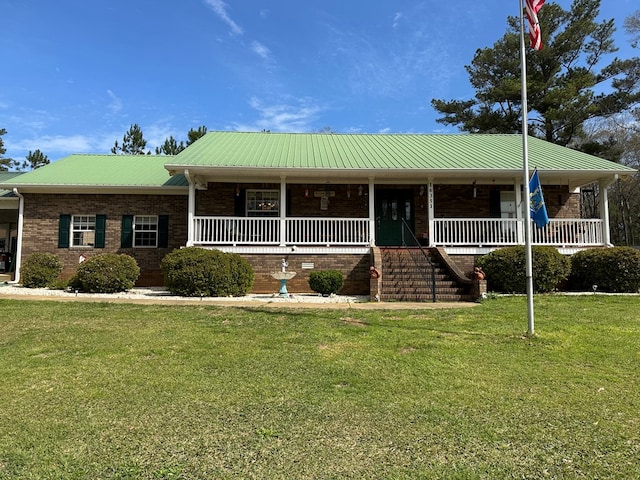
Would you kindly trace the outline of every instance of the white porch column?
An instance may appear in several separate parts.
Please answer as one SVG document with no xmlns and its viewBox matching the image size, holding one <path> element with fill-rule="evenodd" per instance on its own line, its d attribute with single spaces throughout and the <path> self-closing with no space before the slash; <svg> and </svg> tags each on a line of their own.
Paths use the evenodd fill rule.
<svg viewBox="0 0 640 480">
<path fill-rule="evenodd" d="M 368 190 L 368 211 L 370 234 L 370 245 L 375 247 L 376 241 L 375 234 L 376 230 L 375 207 L 374 197 L 375 193 L 375 188 L 374 177 L 369 177 Z"/>
<path fill-rule="evenodd" d="M 14 275 L 14 280 L 16 283 L 20 281 L 21 270 L 22 252 L 24 220 L 24 198 L 17 188 L 14 188 L 13 191 L 15 195 L 19 197 L 19 211 L 18 215 L 17 236 L 16 253 Z"/>
<path fill-rule="evenodd" d="M 286 246 L 286 182 L 286 176 L 280 176 L 280 200 L 279 202 L 280 206 L 279 210 L 280 220 L 280 246 Z"/>
<path fill-rule="evenodd" d="M 524 225 L 524 221 L 526 221 L 524 215 L 525 211 L 524 208 L 530 208 L 528 203 L 523 203 L 522 186 L 522 181 L 518 179 L 514 179 L 515 201 L 516 208 L 517 230 L 516 232 L 518 244 L 525 244 Z"/>
<path fill-rule="evenodd" d="M 608 203 L 608 187 L 610 184 L 610 182 L 599 181 L 598 184 L 600 192 L 599 213 L 600 217 L 603 221 L 602 227 L 603 229 L 602 236 L 605 246 L 611 246 L 610 231 L 610 223 Z"/>
<path fill-rule="evenodd" d="M 434 246 L 435 222 L 434 213 L 435 215 L 435 204 L 434 191 L 433 178 L 429 178 L 427 185 L 428 207 L 427 216 L 428 214 L 428 241 L 430 247 Z"/>
<path fill-rule="evenodd" d="M 185 170 L 184 173 L 189 185 L 188 204 L 188 213 L 187 238 L 186 247 L 193 246 L 195 237 L 194 234 L 194 228 L 195 206 L 196 205 L 195 198 L 195 194 L 196 190 L 195 185 L 195 179 L 190 176 L 189 170 Z"/>
</svg>

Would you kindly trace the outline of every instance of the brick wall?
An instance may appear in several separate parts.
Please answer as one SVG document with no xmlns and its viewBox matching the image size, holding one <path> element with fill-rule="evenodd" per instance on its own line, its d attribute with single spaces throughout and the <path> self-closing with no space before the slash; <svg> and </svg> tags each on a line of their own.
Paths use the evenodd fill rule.
<svg viewBox="0 0 640 480">
<path fill-rule="evenodd" d="M 294 184 L 287 186 L 289 216 L 300 217 L 357 218 L 366 218 L 368 214 L 368 195 L 358 195 L 358 185 Z M 247 189 L 257 189 L 280 190 L 280 184 L 266 183 L 257 184 L 241 183 L 234 184 L 210 182 L 206 190 L 197 191 L 196 215 L 209 216 L 234 216 L 237 199 L 241 199 L 240 192 Z M 327 210 L 321 210 L 320 205 L 320 198 L 315 196 L 315 192 L 333 192 L 334 196 L 329 197 L 329 202 Z M 308 189 L 308 195 L 304 194 Z"/>
<path fill-rule="evenodd" d="M 473 278 L 473 272 L 476 265 L 476 260 L 483 255 L 449 255 L 449 259 L 469 278 Z"/>
<path fill-rule="evenodd" d="M 160 261 L 166 254 L 174 249 L 185 245 L 187 237 L 187 196 L 135 195 L 61 194 L 31 194 L 25 193 L 24 200 L 23 261 L 32 253 L 39 252 L 53 253 L 61 259 L 64 268 L 63 277 L 71 277 L 75 272 L 81 254 L 87 257 L 101 253 L 124 253 L 135 258 L 141 270 L 141 275 L 137 282 L 139 286 L 162 285 L 162 278 L 160 270 Z M 167 248 L 121 248 L 121 221 L 124 214 L 137 215 L 169 215 L 169 240 Z M 106 215 L 107 221 L 105 248 L 80 247 L 66 248 L 58 248 L 58 223 L 61 214 L 82 215 Z"/>
<path fill-rule="evenodd" d="M 358 194 L 359 184 L 347 185 L 321 184 L 293 184 L 287 186 L 289 199 L 288 214 L 295 217 L 364 218 L 368 217 L 368 186 L 363 184 L 363 195 Z M 513 191 L 513 185 L 476 185 L 475 198 L 473 184 L 443 185 L 435 184 L 435 218 L 490 217 L 490 190 Z M 273 183 L 256 184 L 240 183 L 236 184 L 224 183 L 209 183 L 207 191 L 197 191 L 196 215 L 233 216 L 235 211 L 236 193 L 247 188 L 270 189 L 279 190 L 280 185 Z M 568 186 L 550 186 L 543 186 L 546 205 L 550 218 L 580 218 L 579 194 L 568 191 Z M 384 186 L 385 190 L 399 189 L 413 191 L 413 197 L 415 234 L 419 239 L 423 232 L 428 232 L 428 200 L 426 188 L 420 196 L 420 185 L 396 186 Z M 334 192 L 334 196 L 329 198 L 328 210 L 320 210 L 320 199 L 313 194 L 321 191 Z M 309 196 L 304 196 L 307 189 Z"/>
<path fill-rule="evenodd" d="M 490 208 L 490 203 L 489 196 L 491 187 L 488 185 L 478 185 L 476 188 L 476 197 L 473 196 L 473 185 L 470 183 L 465 185 L 434 185 L 434 206 L 435 210 L 434 215 L 437 218 L 464 218 L 468 217 L 489 218 Z M 495 189 L 512 191 L 514 186 L 503 186 L 497 185 Z"/>
<path fill-rule="evenodd" d="M 312 255 L 292 254 L 286 256 L 278 255 L 242 255 L 254 268 L 255 279 L 252 293 L 277 293 L 279 289 L 279 281 L 271 277 L 270 273 L 281 270 L 281 264 L 283 257 L 288 263 L 287 271 L 296 272 L 296 276 L 287 282 L 287 289 L 290 294 L 311 292 L 308 282 L 310 272 L 325 270 L 340 270 L 344 275 L 345 281 L 343 287 L 339 293 L 346 295 L 369 295 L 370 289 L 370 282 L 369 268 L 371 264 L 371 255 L 335 254 L 316 254 Z M 313 263 L 314 269 L 302 269 L 302 263 Z"/>
<path fill-rule="evenodd" d="M 568 186 L 543 186 L 543 194 L 549 218 L 580 218 L 580 194 L 569 191 Z"/>
<path fill-rule="evenodd" d="M 434 214 L 436 218 L 462 218 L 467 217 L 490 218 L 490 193 L 493 188 L 499 191 L 513 191 L 513 185 L 477 185 L 475 198 L 472 184 L 466 185 L 435 185 L 435 210 Z M 570 192 L 567 185 L 548 185 L 543 187 L 545 203 L 550 218 L 580 218 L 580 194 Z M 416 204 L 416 218 L 418 218 L 418 204 Z"/>
</svg>

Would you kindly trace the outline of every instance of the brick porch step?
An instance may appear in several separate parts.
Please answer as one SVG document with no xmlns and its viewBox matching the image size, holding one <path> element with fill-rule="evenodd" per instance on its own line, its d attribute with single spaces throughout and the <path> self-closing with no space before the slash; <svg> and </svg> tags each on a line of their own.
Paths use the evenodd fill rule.
<svg viewBox="0 0 640 480">
<path fill-rule="evenodd" d="M 446 266 L 440 264 L 436 256 L 430 253 L 428 249 L 423 249 L 429 256 L 430 261 L 424 258 L 422 252 L 418 249 L 411 250 L 404 248 L 381 248 L 382 272 L 381 299 L 384 301 L 433 302 L 432 268 L 435 275 L 435 301 L 470 301 L 474 300 L 464 285 L 460 285 L 449 272 Z"/>
</svg>

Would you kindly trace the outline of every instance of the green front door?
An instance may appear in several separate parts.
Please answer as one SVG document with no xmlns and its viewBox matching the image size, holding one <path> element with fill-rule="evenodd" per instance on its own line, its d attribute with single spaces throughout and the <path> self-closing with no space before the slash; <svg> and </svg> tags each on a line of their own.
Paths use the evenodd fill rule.
<svg viewBox="0 0 640 480">
<path fill-rule="evenodd" d="M 376 190 L 375 197 L 376 241 L 376 245 L 381 246 L 402 246 L 402 220 L 404 219 L 413 232 L 413 198 L 411 190 Z"/>
</svg>

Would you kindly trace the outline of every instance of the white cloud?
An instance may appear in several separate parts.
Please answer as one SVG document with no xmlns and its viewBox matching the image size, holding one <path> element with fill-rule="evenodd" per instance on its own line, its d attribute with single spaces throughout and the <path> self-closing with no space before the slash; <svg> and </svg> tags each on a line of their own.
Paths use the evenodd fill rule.
<svg viewBox="0 0 640 480">
<path fill-rule="evenodd" d="M 269 48 L 257 41 L 253 41 L 251 45 L 253 52 L 260 56 L 262 58 L 266 60 L 270 59 L 271 52 Z"/>
<path fill-rule="evenodd" d="M 178 144 L 182 141 L 186 141 L 186 132 L 176 133 L 176 129 L 169 123 L 165 119 L 154 123 L 146 127 L 141 127 L 143 131 L 144 137 L 147 141 L 147 149 L 153 153 L 155 152 L 155 148 L 160 146 L 172 135 Z"/>
<path fill-rule="evenodd" d="M 395 29 L 398 25 L 398 23 L 402 16 L 402 14 L 401 12 L 397 12 L 394 17 L 392 27 Z"/>
<path fill-rule="evenodd" d="M 429 18 L 424 11 L 416 10 L 409 14 L 398 12 L 394 14 L 393 20 L 394 34 L 390 37 L 378 36 L 372 31 L 351 28 L 337 24 L 326 24 L 328 39 L 324 54 L 331 55 L 335 69 L 342 77 L 338 83 L 348 88 L 351 94 L 375 97 L 400 99 L 414 96 L 419 92 L 429 91 L 431 95 L 448 86 L 452 79 L 453 71 L 451 64 L 456 65 L 459 60 L 444 36 L 432 36 L 433 25 L 438 19 Z M 400 21 L 403 28 L 397 28 Z"/>
<path fill-rule="evenodd" d="M 114 94 L 112 90 L 108 89 L 107 92 L 108 96 L 110 97 L 111 101 L 107 107 L 113 114 L 116 114 L 122 110 L 123 106 L 122 100 Z"/>
<path fill-rule="evenodd" d="M 243 29 L 234 21 L 230 17 L 227 12 L 227 5 L 224 1 L 220 0 L 204 0 L 206 5 L 210 7 L 222 21 L 226 23 L 230 27 L 232 35 L 243 35 Z"/>
<path fill-rule="evenodd" d="M 58 154 L 67 155 L 71 153 L 78 153 L 83 152 L 90 153 L 96 151 L 96 140 L 89 137 L 81 135 L 77 135 L 65 136 L 61 135 L 53 136 L 46 135 L 40 137 L 28 139 L 23 139 L 12 145 L 14 150 L 20 150 L 25 152 L 39 149 L 49 157 L 54 157 Z"/>
<path fill-rule="evenodd" d="M 268 104 L 254 96 L 249 102 L 249 106 L 259 113 L 259 119 L 252 124 L 248 124 L 234 123 L 233 128 L 239 131 L 254 131 L 265 130 L 285 132 L 306 132 L 312 129 L 312 123 L 323 108 L 315 103 L 312 99 L 307 98 L 297 99 L 289 99 L 290 103 L 282 103 Z"/>
</svg>

